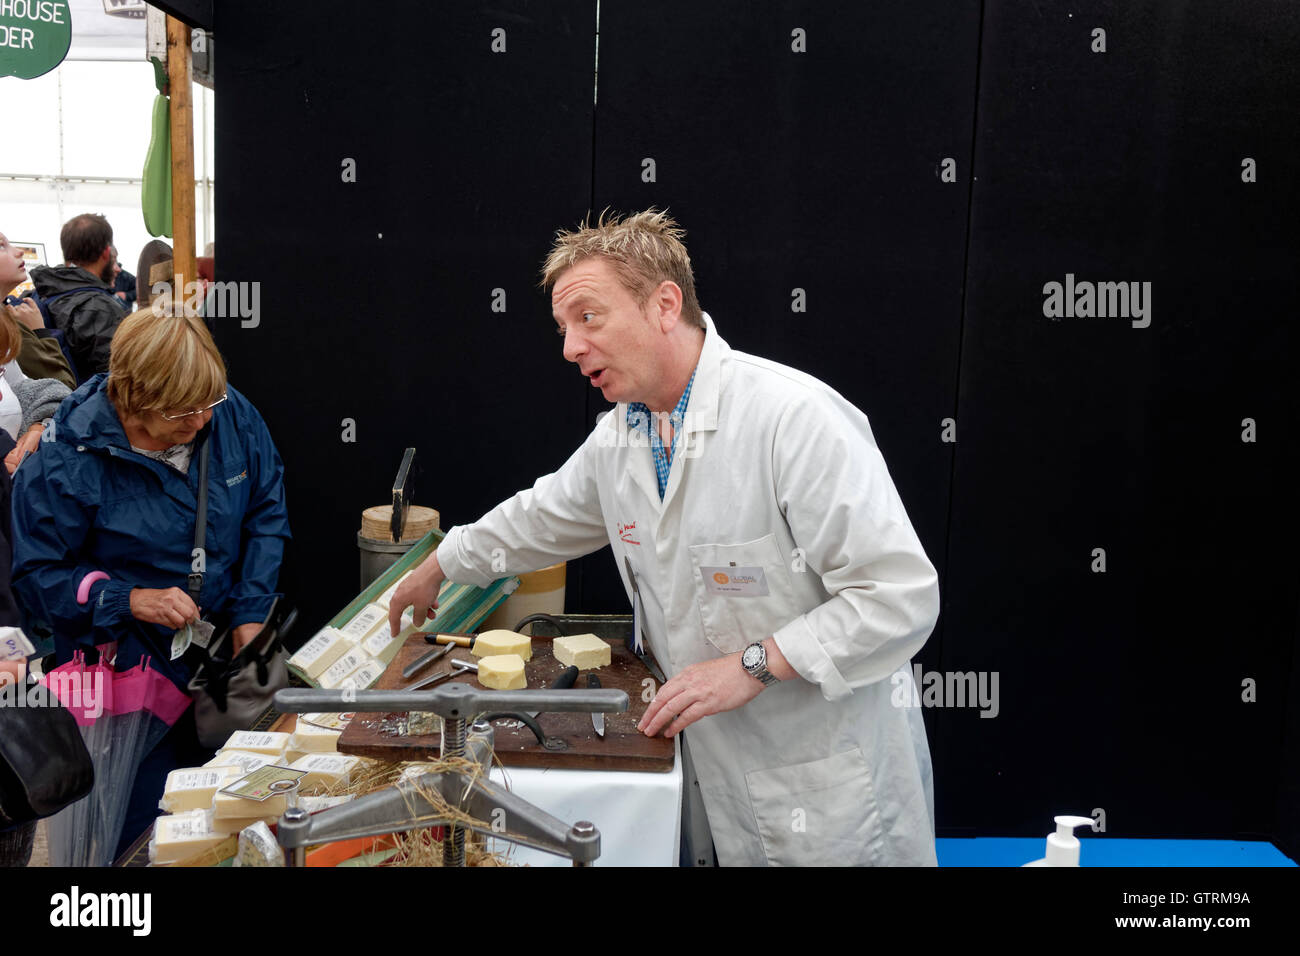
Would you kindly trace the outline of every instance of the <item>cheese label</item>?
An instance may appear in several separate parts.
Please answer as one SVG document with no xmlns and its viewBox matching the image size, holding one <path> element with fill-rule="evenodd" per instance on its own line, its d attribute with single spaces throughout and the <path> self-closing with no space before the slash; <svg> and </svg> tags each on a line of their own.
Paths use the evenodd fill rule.
<svg viewBox="0 0 1300 956">
<path fill-rule="evenodd" d="M 387 621 L 387 611 L 375 604 L 365 606 L 347 625 L 339 629 L 348 640 L 354 643 L 360 642 L 371 632 L 380 621 Z"/>
<path fill-rule="evenodd" d="M 219 792 L 260 802 L 280 794 L 293 790 L 306 772 L 273 765 L 269 765 L 257 769 L 224 788 Z"/>
<path fill-rule="evenodd" d="M 764 597 L 770 595 L 763 567 L 714 567 L 700 566 L 706 590 L 709 594 L 728 597 Z"/>
<path fill-rule="evenodd" d="M 227 773 L 223 770 L 191 770 L 177 772 L 169 777 L 167 791 L 179 791 L 199 789 L 214 787 L 225 779 Z"/>
</svg>

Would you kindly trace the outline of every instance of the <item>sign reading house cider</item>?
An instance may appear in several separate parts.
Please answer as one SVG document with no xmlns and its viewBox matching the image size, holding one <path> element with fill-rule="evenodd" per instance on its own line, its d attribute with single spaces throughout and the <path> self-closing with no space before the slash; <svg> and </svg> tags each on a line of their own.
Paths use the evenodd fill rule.
<svg viewBox="0 0 1300 956">
<path fill-rule="evenodd" d="M 67 0 L 0 0 L 0 77 L 15 76 L 21 79 L 33 79 L 54 69 L 66 57 L 71 41 L 71 14 Z"/>
</svg>

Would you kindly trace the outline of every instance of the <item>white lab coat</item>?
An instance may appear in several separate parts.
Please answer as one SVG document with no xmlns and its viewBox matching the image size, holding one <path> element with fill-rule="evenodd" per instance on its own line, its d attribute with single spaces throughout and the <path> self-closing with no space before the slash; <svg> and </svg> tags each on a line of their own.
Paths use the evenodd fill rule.
<svg viewBox="0 0 1300 956">
<path fill-rule="evenodd" d="M 645 434 L 627 430 L 625 404 L 603 417 L 578 451 L 560 468 L 474 523 L 453 529 L 438 549 L 439 562 L 451 581 L 485 585 L 507 573 L 523 573 L 611 545 L 631 600 L 623 565 L 626 554 L 639 578 L 649 646 L 668 676 L 772 636 L 801 677 L 772 685 L 742 708 L 702 719 L 686 729 L 720 863 L 728 865 L 785 864 L 933 865 L 935 861 L 931 763 L 920 710 L 890 702 L 917 700 L 908 662 L 926 641 L 938 615 L 937 576 L 909 521 L 864 415 L 829 387 L 801 372 L 729 349 L 706 315 L 707 330 L 683 429 L 662 504 Z M 702 569 L 733 566 L 762 569 L 768 596 L 720 596 L 709 592 Z"/>
</svg>

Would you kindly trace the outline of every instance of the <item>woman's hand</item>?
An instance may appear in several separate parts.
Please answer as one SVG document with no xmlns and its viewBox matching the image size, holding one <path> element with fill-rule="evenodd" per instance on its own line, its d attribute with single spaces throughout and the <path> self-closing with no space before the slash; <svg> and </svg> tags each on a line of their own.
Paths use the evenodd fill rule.
<svg viewBox="0 0 1300 956">
<path fill-rule="evenodd" d="M 44 320 L 39 308 L 31 298 L 25 298 L 17 305 L 4 307 L 11 318 L 33 331 L 44 328 Z"/>
<path fill-rule="evenodd" d="M 199 610 L 187 592 L 177 587 L 163 589 L 134 588 L 130 594 L 130 607 L 132 615 L 139 620 L 164 626 L 175 630 L 199 618 Z"/>
<path fill-rule="evenodd" d="M 37 423 L 32 425 L 5 458 L 4 463 L 9 474 L 13 475 L 27 452 L 33 454 L 38 451 L 44 429 L 43 424 Z"/>
<path fill-rule="evenodd" d="M 235 627 L 232 632 L 233 654 L 237 654 L 262 631 L 264 623 L 250 622 Z"/>
</svg>

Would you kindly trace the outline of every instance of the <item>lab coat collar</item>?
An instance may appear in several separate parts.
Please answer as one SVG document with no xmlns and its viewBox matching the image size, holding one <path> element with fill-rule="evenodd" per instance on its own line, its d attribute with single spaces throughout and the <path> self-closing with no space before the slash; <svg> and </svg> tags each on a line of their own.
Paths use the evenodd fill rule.
<svg viewBox="0 0 1300 956">
<path fill-rule="evenodd" d="M 683 431 L 688 433 L 698 431 L 713 431 L 717 429 L 717 416 L 721 383 L 721 366 L 724 354 L 730 350 L 728 345 L 718 334 L 709 313 L 703 313 L 706 329 L 706 337 L 697 365 L 689 403 L 686 411 Z M 617 422 L 626 422 L 629 403 L 621 402 L 616 406 Z"/>
</svg>

